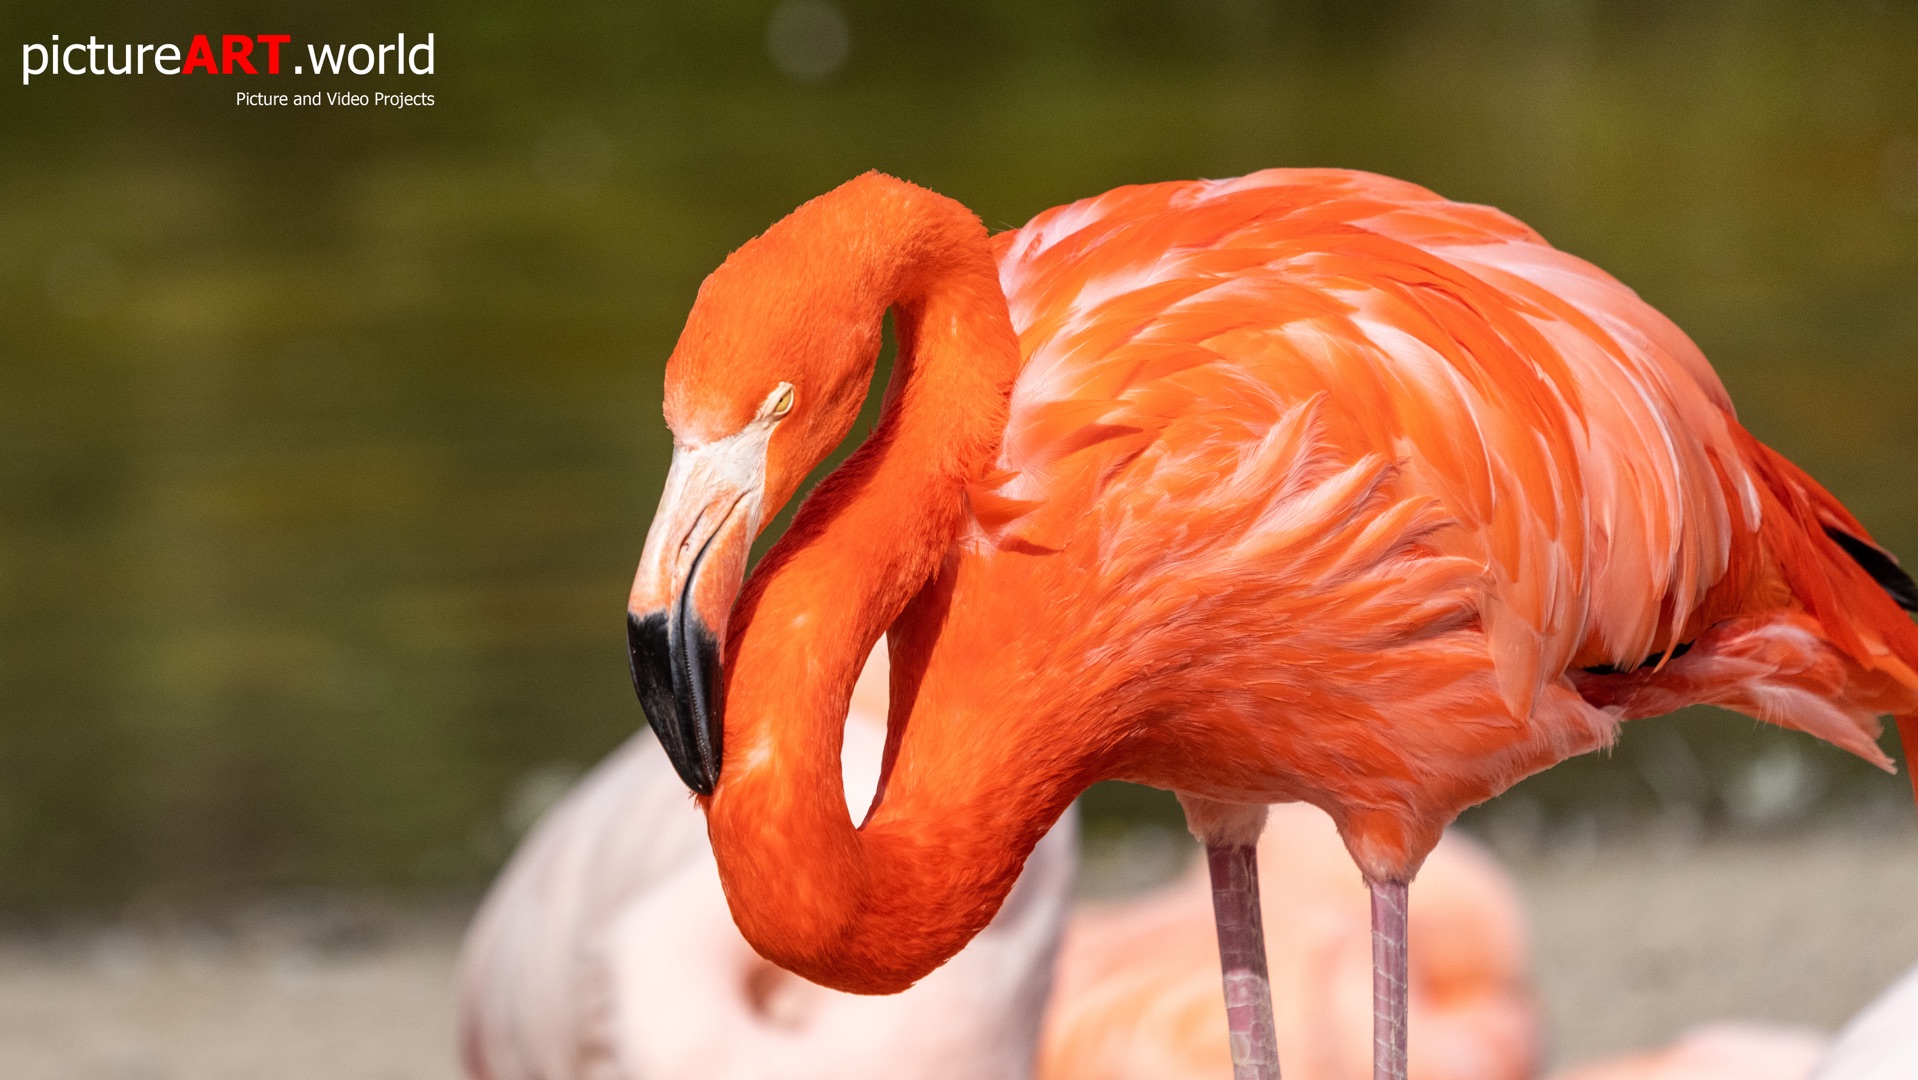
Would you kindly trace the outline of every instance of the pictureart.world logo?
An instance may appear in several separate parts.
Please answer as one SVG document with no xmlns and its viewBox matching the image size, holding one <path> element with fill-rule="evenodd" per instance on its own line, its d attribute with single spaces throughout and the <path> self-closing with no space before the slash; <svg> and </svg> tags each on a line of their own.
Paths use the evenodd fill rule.
<svg viewBox="0 0 1918 1080">
<path fill-rule="evenodd" d="M 402 32 L 390 41 L 351 43 L 296 42 L 291 34 L 195 34 L 185 43 L 103 43 L 95 35 L 63 42 L 59 35 L 21 45 L 21 84 L 32 85 L 36 79 L 108 76 L 360 76 L 431 76 L 435 69 L 436 34 L 409 37 Z M 379 105 L 400 108 L 434 105 L 433 94 L 343 91 L 284 93 L 249 89 L 236 92 L 235 103 L 242 106 L 329 105 L 352 106 Z"/>
</svg>

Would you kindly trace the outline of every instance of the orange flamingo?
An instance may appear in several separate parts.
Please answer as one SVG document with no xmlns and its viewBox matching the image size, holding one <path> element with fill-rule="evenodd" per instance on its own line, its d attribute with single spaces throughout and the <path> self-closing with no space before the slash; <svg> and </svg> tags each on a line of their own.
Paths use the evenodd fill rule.
<svg viewBox="0 0 1918 1080">
<path fill-rule="evenodd" d="M 665 410 L 676 451 L 628 603 L 633 678 L 651 725 L 703 807 L 727 899 L 743 935 L 766 958 L 822 984 L 856 992 L 897 992 L 941 964 L 989 921 L 1045 829 L 1090 782 L 1117 777 L 1176 791 L 1208 852 L 1235 1074 L 1243 1080 L 1277 1075 L 1252 847 L 1270 802 L 1309 801 L 1329 813 L 1373 894 L 1376 1076 L 1405 1076 L 1406 886 L 1451 819 L 1525 775 L 1610 742 L 1620 721 L 1707 701 L 1817 735 L 1884 766 L 1878 717 L 1918 713 L 1918 630 L 1903 613 L 1918 589 L 1835 498 L 1736 424 L 1726 392 L 1691 341 L 1624 286 L 1496 210 L 1452 203 L 1410 184 L 1353 172 L 1271 170 L 1235 180 L 1141 185 L 1055 209 L 994 240 L 959 203 L 874 173 L 813 200 L 734 253 L 704 283 L 667 368 Z M 837 765 L 846 702 L 865 650 L 890 626 L 894 672 L 883 777 L 861 825 L 847 818 Z M 892 309 L 900 351 L 875 434 L 815 492 L 742 591 L 749 542 L 852 425 Z"/>
</svg>

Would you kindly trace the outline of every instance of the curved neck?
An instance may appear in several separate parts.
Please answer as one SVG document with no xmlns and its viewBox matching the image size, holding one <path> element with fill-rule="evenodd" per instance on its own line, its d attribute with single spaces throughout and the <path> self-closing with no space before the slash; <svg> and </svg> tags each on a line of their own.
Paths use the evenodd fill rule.
<svg viewBox="0 0 1918 1080">
<path fill-rule="evenodd" d="M 726 666 L 723 774 L 706 806 L 715 854 L 736 920 L 749 941 L 766 957 L 825 985 L 868 993 L 901 990 L 955 952 L 990 918 L 1043 827 L 1009 838 L 985 819 L 992 810 L 965 791 L 947 790 L 940 812 L 856 830 L 844 808 L 839 752 L 850 693 L 866 653 L 940 568 L 964 521 L 964 486 L 987 471 L 996 452 L 1020 359 L 985 228 L 958 203 L 893 180 L 841 237 L 818 237 L 820 245 L 843 251 L 852 294 L 866 297 L 874 330 L 888 307 L 894 310 L 898 355 L 880 423 L 864 446 L 818 487 L 745 587 L 735 610 Z M 898 688 L 913 681 L 914 658 L 905 657 L 895 672 L 895 738 L 902 721 Z M 945 722 L 917 715 L 906 733 L 908 751 L 916 728 Z"/>
</svg>

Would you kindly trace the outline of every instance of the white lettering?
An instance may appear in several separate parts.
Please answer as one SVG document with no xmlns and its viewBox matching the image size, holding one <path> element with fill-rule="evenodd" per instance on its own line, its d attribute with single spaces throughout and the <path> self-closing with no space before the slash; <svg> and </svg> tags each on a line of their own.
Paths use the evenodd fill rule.
<svg viewBox="0 0 1918 1080">
<path fill-rule="evenodd" d="M 435 104 L 433 95 L 416 93 L 396 94 L 377 92 L 373 98 L 374 105 L 385 105 L 398 109 L 413 107 L 430 107 Z"/>
<path fill-rule="evenodd" d="M 434 63 L 434 34 L 428 33 L 426 44 L 413 46 L 408 55 L 408 64 L 413 74 L 433 75 Z M 423 49 L 425 53 L 425 60 L 423 66 L 417 56 Z"/>
<path fill-rule="evenodd" d="M 310 44 L 306 47 L 309 54 L 309 64 L 317 74 L 339 74 L 345 54 L 345 46 L 322 46 L 316 51 L 314 46 Z"/>
<path fill-rule="evenodd" d="M 31 76 L 48 73 L 50 60 L 47 46 L 35 44 L 24 44 L 22 48 L 22 85 L 29 85 Z M 36 50 L 39 55 L 39 65 L 35 67 L 29 67 L 29 58 Z"/>
<path fill-rule="evenodd" d="M 57 34 L 45 43 L 21 43 L 21 85 L 30 85 L 35 77 L 62 75 L 146 75 L 149 69 L 164 76 L 184 74 L 188 47 L 180 44 L 118 44 L 101 42 L 96 34 L 81 42 L 63 43 Z M 306 44 L 308 64 L 291 66 L 293 74 L 340 75 L 389 74 L 389 57 L 393 74 L 434 75 L 436 63 L 436 33 L 426 33 L 423 40 L 399 32 L 392 42 L 320 45 Z M 234 48 L 251 48 L 252 39 L 226 34 L 219 39 L 227 60 L 212 66 L 220 73 L 229 75 L 228 66 L 244 67 L 251 52 L 234 52 Z M 405 108 L 430 103 L 432 95 L 383 95 L 381 103 Z M 195 35 L 192 62 L 197 71 L 210 37 Z M 291 44 L 288 35 L 261 35 L 277 57 L 279 44 Z M 365 95 L 350 95 L 344 104 L 363 105 L 373 101 Z M 319 104 L 322 99 L 317 92 L 310 103 Z M 269 68 L 277 74 L 277 59 Z"/>
</svg>

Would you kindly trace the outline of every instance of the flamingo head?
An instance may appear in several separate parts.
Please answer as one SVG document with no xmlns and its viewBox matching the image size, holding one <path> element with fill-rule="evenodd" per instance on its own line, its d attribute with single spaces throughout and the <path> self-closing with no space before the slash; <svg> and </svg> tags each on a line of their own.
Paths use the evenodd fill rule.
<svg viewBox="0 0 1918 1080">
<path fill-rule="evenodd" d="M 870 228 L 857 188 L 876 186 L 863 177 L 807 204 L 737 251 L 704 282 L 666 370 L 665 417 L 675 439 L 672 462 L 629 598 L 628 631 L 633 680 L 646 715 L 683 781 L 698 795 L 713 793 L 721 765 L 720 665 L 729 615 L 742 583 L 751 543 L 808 474 L 848 433 L 866 396 L 880 344 L 880 326 L 889 297 L 888 283 L 859 272 L 859 235 Z"/>
</svg>

